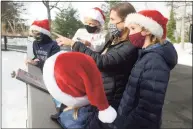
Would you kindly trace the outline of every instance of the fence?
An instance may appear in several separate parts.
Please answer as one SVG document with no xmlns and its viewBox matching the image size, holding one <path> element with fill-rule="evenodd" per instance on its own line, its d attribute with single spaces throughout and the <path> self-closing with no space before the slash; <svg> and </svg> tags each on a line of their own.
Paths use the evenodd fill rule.
<svg viewBox="0 0 193 129">
<path fill-rule="evenodd" d="M 28 46 L 32 47 L 33 39 L 33 37 L 21 36 L 12 36 L 2 35 L 1 38 L 1 49 L 5 51 L 10 50 L 18 51 L 23 52 L 27 52 L 27 46 L 30 47 Z M 62 46 L 61 49 L 62 50 L 66 51 L 70 51 L 72 49 L 69 47 Z"/>
<path fill-rule="evenodd" d="M 9 50 L 13 50 L 26 52 L 27 50 L 27 45 L 30 41 L 31 42 L 29 38 L 26 36 L 12 36 L 2 35 L 1 38 L 1 49 L 6 51 Z"/>
</svg>

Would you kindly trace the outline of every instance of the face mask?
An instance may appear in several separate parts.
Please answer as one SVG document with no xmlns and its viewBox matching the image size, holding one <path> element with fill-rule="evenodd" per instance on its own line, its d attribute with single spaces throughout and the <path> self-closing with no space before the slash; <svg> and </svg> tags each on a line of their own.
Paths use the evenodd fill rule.
<svg viewBox="0 0 193 129">
<path fill-rule="evenodd" d="M 97 31 L 98 27 L 96 26 L 92 26 L 94 27 L 87 25 L 85 25 L 85 27 L 88 32 L 89 33 L 93 33 Z"/>
<path fill-rule="evenodd" d="M 129 39 L 133 45 L 139 48 L 142 48 L 144 44 L 146 36 L 142 36 L 141 33 L 142 32 L 138 32 L 138 33 L 130 35 L 129 34 Z"/>
<path fill-rule="evenodd" d="M 43 34 L 41 32 L 40 34 L 33 36 L 35 40 L 36 41 L 41 42 L 43 39 Z"/>
<path fill-rule="evenodd" d="M 121 35 L 121 31 L 117 28 L 116 24 L 109 23 L 108 25 L 108 29 L 111 34 L 116 37 L 120 37 Z"/>
</svg>

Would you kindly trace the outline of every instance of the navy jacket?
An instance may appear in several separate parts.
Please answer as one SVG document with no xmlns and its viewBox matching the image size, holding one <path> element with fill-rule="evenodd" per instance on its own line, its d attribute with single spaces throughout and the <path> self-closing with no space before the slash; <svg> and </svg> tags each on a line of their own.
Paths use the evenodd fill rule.
<svg viewBox="0 0 193 129">
<path fill-rule="evenodd" d="M 171 43 L 167 42 L 166 44 L 159 46 L 155 48 L 148 48 L 140 51 L 139 58 L 131 72 L 129 79 L 120 104 L 118 109 L 118 113 L 120 116 L 117 125 L 118 128 L 123 129 L 159 129 L 161 120 L 163 106 L 167 88 L 170 76 L 170 71 L 174 68 L 177 63 L 177 53 L 175 49 Z"/>
<path fill-rule="evenodd" d="M 54 41 L 49 37 L 45 35 L 44 36 L 42 40 L 42 41 L 39 42 L 35 40 L 33 43 L 33 48 L 34 58 L 32 59 L 36 59 L 36 58 L 40 60 L 37 65 L 37 67 L 39 67 L 42 71 L 44 63 L 46 59 L 58 52 L 60 51 L 60 48 L 55 41 Z"/>
<path fill-rule="evenodd" d="M 170 75 L 170 71 L 174 68 L 177 63 L 177 53 L 175 49 L 172 44 L 168 42 L 167 44 L 152 49 L 148 48 L 149 49 L 139 51 L 139 55 L 138 60 L 132 70 L 122 98 L 118 110 L 118 115 L 116 119 L 113 124 L 106 124 L 99 121 L 97 117 L 98 115 L 97 110 L 93 108 L 90 112 L 93 112 L 89 119 L 89 124 L 85 127 L 88 129 L 159 129 L 161 124 L 159 123 L 161 122 L 162 110 L 169 80 Z"/>
</svg>

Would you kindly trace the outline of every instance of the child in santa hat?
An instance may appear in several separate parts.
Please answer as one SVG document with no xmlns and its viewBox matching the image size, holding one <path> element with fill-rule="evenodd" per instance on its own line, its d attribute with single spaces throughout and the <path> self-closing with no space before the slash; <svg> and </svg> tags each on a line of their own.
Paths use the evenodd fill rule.
<svg viewBox="0 0 193 129">
<path fill-rule="evenodd" d="M 85 25 L 85 29 L 78 29 L 74 37 L 73 38 L 74 41 L 80 41 L 93 50 L 93 51 L 100 52 L 102 51 L 106 43 L 109 39 L 109 36 L 107 32 L 103 29 L 104 27 L 105 21 L 105 17 L 104 13 L 102 9 L 98 7 L 94 7 L 96 8 L 89 9 L 84 15 L 83 14 L 81 20 L 84 25 Z"/>
<path fill-rule="evenodd" d="M 105 16 L 103 11 L 100 7 L 96 7 L 88 10 L 87 11 L 83 16 L 82 14 L 81 20 L 82 22 L 85 26 L 85 28 L 78 29 L 76 33 L 73 38 L 74 41 L 80 41 L 86 45 L 86 46 L 90 47 L 93 51 L 100 52 L 102 51 L 106 43 L 109 39 L 109 36 L 107 32 L 102 28 L 104 28 L 105 20 Z M 56 104 L 57 109 L 60 109 L 59 112 L 54 115 L 50 116 L 53 118 L 57 117 L 58 113 L 60 113 L 60 110 L 64 108 L 59 106 L 61 106 L 61 105 L 58 101 L 54 100 L 54 101 Z M 102 3 L 101 7 L 103 5 Z"/>
<path fill-rule="evenodd" d="M 52 40 L 50 36 L 51 36 L 50 31 L 49 22 L 46 18 L 45 20 L 37 20 L 33 22 L 30 28 L 30 34 L 35 40 L 33 42 L 33 51 L 34 57 L 35 58 L 26 60 L 26 64 L 28 63 L 34 65 L 38 67 L 42 70 L 45 60 L 49 57 L 60 51 L 60 48 L 55 41 Z"/>
<path fill-rule="evenodd" d="M 106 97 L 103 86 L 103 83 L 100 71 L 99 71 L 95 62 L 91 57 L 81 53 L 75 52 L 65 52 L 61 51 L 47 59 L 44 65 L 43 72 L 43 76 L 44 82 L 48 90 L 53 97 L 58 101 L 62 103 L 67 106 L 64 110 L 60 115 L 58 119 L 59 123 L 65 128 L 84 128 L 89 116 L 89 111 L 83 107 L 90 104 L 97 107 L 99 111 L 98 117 L 101 122 L 108 123 L 112 123 L 115 119 L 117 115 L 115 109 L 110 106 Z"/>
<path fill-rule="evenodd" d="M 132 70 L 125 90 L 118 110 L 118 114 L 123 117 L 118 117 L 120 123 L 115 124 L 122 128 L 133 129 L 145 128 L 150 129 L 160 129 L 161 118 L 162 110 L 170 76 L 170 71 L 174 68 L 177 63 L 177 53 L 174 47 L 170 42 L 165 40 L 166 36 L 166 27 L 168 19 L 163 16 L 159 11 L 155 10 L 144 10 L 137 13 L 127 15 L 125 22 L 125 26 L 130 30 L 129 38 L 132 44 L 139 48 L 142 48 L 139 53 L 138 60 Z"/>
</svg>

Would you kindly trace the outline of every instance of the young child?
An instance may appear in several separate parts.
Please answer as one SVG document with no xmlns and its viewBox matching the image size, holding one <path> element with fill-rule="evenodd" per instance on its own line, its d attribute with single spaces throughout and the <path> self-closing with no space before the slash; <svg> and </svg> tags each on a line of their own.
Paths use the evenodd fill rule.
<svg viewBox="0 0 193 129">
<path fill-rule="evenodd" d="M 85 25 L 85 30 L 84 28 L 78 29 L 73 39 L 75 41 L 79 40 L 87 46 L 91 48 L 92 50 L 97 52 L 101 52 L 104 47 L 106 43 L 109 39 L 109 36 L 107 32 L 102 28 L 104 28 L 105 20 L 105 16 L 103 12 L 100 8 L 96 7 L 91 9 L 90 9 L 83 15 L 81 20 L 84 25 Z"/>
<path fill-rule="evenodd" d="M 47 58 L 51 56 L 60 51 L 60 48 L 55 41 L 52 40 L 50 36 L 51 36 L 50 31 L 49 25 L 49 21 L 47 19 L 43 20 L 38 20 L 33 22 L 30 28 L 30 35 L 32 35 L 35 40 L 34 39 L 33 46 L 33 51 L 34 57 L 33 59 L 29 59 L 25 62 L 34 65 L 38 67 L 39 67 L 42 71 L 44 63 Z"/>
<path fill-rule="evenodd" d="M 52 40 L 50 36 L 51 36 L 50 31 L 49 22 L 46 18 L 45 20 L 38 20 L 33 22 L 30 28 L 30 34 L 35 40 L 33 42 L 33 51 L 34 57 L 35 58 L 26 60 L 26 64 L 28 63 L 36 66 L 40 68 L 41 70 L 42 71 L 45 60 L 56 53 L 60 51 L 60 48 L 55 41 Z M 56 105 L 56 110 L 59 110 L 61 105 L 61 103 L 60 103 L 54 99 L 53 100 Z"/>
<path fill-rule="evenodd" d="M 133 44 L 139 48 L 142 48 L 139 55 L 138 60 L 135 65 L 131 72 L 131 74 L 118 110 L 118 114 L 122 117 L 116 117 L 120 120 L 117 120 L 118 123 L 116 125 L 123 129 L 138 129 L 142 128 L 151 129 L 159 129 L 161 124 L 161 118 L 162 110 L 170 76 L 170 71 L 174 68 L 177 63 L 177 53 L 174 47 L 170 42 L 165 40 L 166 36 L 166 25 L 168 20 L 159 12 L 155 10 L 144 10 L 137 13 L 131 14 L 128 15 L 125 21 L 125 25 L 130 31 L 129 38 L 132 44 Z"/>
<path fill-rule="evenodd" d="M 93 51 L 100 52 L 102 51 L 106 43 L 109 39 L 109 36 L 107 32 L 102 28 L 104 28 L 105 20 L 105 16 L 103 12 L 100 8 L 96 7 L 91 9 L 90 9 L 83 15 L 81 20 L 82 22 L 85 26 L 85 28 L 82 28 L 78 29 L 72 40 L 76 41 L 78 40 L 85 44 L 86 46 L 90 47 Z M 63 107 L 60 108 L 61 104 L 58 101 L 54 100 L 55 103 L 57 107 L 57 109 L 62 109 Z M 60 113 L 60 110 L 59 112 L 51 116 L 51 118 L 53 118 L 57 117 L 58 113 Z"/>
<path fill-rule="evenodd" d="M 61 51 L 47 59 L 44 65 L 43 72 L 43 76 L 44 82 L 48 90 L 53 97 L 60 102 L 67 106 L 67 107 L 60 115 L 58 119 L 59 123 L 65 128 L 84 128 L 89 116 L 89 110 L 82 108 L 78 111 L 79 107 L 83 107 L 90 104 L 97 107 L 99 111 L 98 117 L 102 122 L 107 123 L 112 123 L 115 119 L 117 115 L 115 109 L 108 105 L 108 101 L 104 92 L 103 83 L 100 71 L 99 71 L 95 62 L 91 57 L 81 53 L 75 52 L 65 52 Z"/>
</svg>

